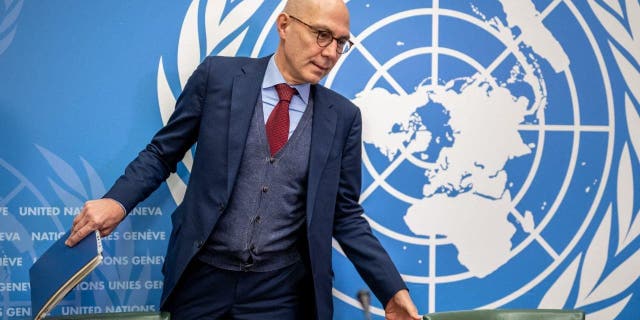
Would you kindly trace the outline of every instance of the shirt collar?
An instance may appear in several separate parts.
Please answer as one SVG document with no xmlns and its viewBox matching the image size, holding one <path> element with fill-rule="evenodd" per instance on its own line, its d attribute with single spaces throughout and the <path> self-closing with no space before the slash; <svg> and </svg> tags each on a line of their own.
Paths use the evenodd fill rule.
<svg viewBox="0 0 640 320">
<path fill-rule="evenodd" d="M 286 83 L 282 75 L 275 62 L 275 55 L 272 55 L 268 63 L 263 80 L 262 89 L 273 87 L 277 84 L 282 83 Z M 298 94 L 305 104 L 308 104 L 309 95 L 310 91 L 310 86 L 309 82 L 304 84 L 294 85 L 291 86 L 298 91 Z"/>
</svg>

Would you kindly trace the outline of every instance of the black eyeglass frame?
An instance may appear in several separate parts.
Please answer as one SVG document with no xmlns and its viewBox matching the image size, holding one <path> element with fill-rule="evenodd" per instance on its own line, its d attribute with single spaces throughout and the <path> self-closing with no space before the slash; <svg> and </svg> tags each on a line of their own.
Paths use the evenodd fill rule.
<svg viewBox="0 0 640 320">
<path fill-rule="evenodd" d="M 286 14 L 295 21 L 303 24 L 313 32 L 317 34 L 316 43 L 321 47 L 327 47 L 335 40 L 337 44 L 336 48 L 337 54 L 344 54 L 348 52 L 352 48 L 354 44 L 350 39 L 338 38 L 334 37 L 332 32 L 328 30 L 325 30 L 314 27 L 311 25 L 290 14 Z M 323 40 L 320 39 L 322 34 L 330 36 L 330 41 L 326 42 L 326 44 L 322 45 Z M 329 40 L 329 38 L 326 39 Z"/>
</svg>

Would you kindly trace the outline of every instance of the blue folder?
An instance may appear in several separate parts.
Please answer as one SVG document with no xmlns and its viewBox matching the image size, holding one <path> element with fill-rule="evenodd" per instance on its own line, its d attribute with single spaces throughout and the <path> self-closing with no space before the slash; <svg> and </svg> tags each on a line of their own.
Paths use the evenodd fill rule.
<svg viewBox="0 0 640 320">
<path fill-rule="evenodd" d="M 69 235 L 69 231 L 51 246 L 32 266 L 29 272 L 30 278 L 32 314 L 36 320 L 41 319 L 75 287 L 82 280 L 102 262 L 102 246 L 99 232 L 95 231 L 95 236 L 87 236 L 71 248 L 64 244 Z"/>
</svg>

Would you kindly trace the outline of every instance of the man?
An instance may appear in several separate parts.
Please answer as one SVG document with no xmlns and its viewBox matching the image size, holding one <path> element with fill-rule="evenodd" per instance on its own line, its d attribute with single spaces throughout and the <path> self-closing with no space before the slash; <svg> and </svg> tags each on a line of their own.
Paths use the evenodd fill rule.
<svg viewBox="0 0 640 320">
<path fill-rule="evenodd" d="M 361 215 L 363 211 L 358 202 L 361 184 L 361 120 L 359 109 L 343 97 L 317 84 L 333 67 L 342 53 L 350 49 L 349 14 L 343 0 L 289 0 L 276 22 L 280 42 L 275 55 L 260 59 L 208 57 L 194 72 L 178 100 L 174 114 L 102 199 L 88 202 L 75 220 L 67 244 L 71 246 L 95 229 L 107 236 L 136 204 L 148 196 L 176 169 L 176 165 L 194 143 L 198 143 L 190 180 L 183 202 L 172 215 L 173 228 L 163 269 L 165 279 L 161 307 L 177 319 L 332 319 L 332 236 L 338 241 L 365 281 L 384 305 L 387 319 L 421 319 L 398 272 Z"/>
</svg>

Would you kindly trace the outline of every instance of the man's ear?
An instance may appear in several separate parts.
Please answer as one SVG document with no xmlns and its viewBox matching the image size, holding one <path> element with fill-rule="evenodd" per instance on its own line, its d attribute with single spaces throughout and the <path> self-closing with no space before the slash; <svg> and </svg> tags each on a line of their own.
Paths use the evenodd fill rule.
<svg viewBox="0 0 640 320">
<path fill-rule="evenodd" d="M 286 13 L 282 12 L 278 16 L 276 20 L 276 27 L 280 38 L 282 39 L 286 39 L 286 30 L 290 24 L 291 23 L 291 19 L 289 17 Z"/>
</svg>

